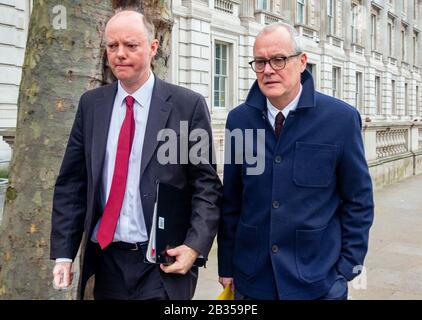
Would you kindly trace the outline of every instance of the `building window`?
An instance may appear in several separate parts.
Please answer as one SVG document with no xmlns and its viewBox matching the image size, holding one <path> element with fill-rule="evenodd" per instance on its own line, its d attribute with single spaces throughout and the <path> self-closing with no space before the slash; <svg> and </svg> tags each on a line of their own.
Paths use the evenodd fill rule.
<svg viewBox="0 0 422 320">
<path fill-rule="evenodd" d="M 363 87 L 362 72 L 356 72 L 356 78 L 355 97 L 355 105 L 358 110 L 362 110 L 362 108 L 363 102 L 362 104 L 363 98 Z"/>
<path fill-rule="evenodd" d="M 377 16 L 373 14 L 371 16 L 371 32 L 370 36 L 371 40 L 371 49 L 372 51 L 376 50 L 377 44 Z"/>
<path fill-rule="evenodd" d="M 414 3 L 413 18 L 415 20 L 417 20 L 418 16 L 418 0 L 414 0 L 413 3 Z"/>
<path fill-rule="evenodd" d="M 401 33 L 401 39 L 402 55 L 402 61 L 406 61 L 406 44 L 405 39 L 406 37 L 405 30 L 402 30 Z"/>
<path fill-rule="evenodd" d="M 393 50 L 394 46 L 393 41 L 393 25 L 390 23 L 388 23 L 387 28 L 387 33 L 389 49 L 389 56 L 393 57 Z"/>
<path fill-rule="evenodd" d="M 332 70 L 332 96 L 334 97 L 341 98 L 340 93 L 341 85 L 341 69 L 338 67 L 333 67 Z"/>
<path fill-rule="evenodd" d="M 397 114 L 396 94 L 396 84 L 395 80 L 393 80 L 391 81 L 392 99 L 392 114 L 395 115 Z"/>
<path fill-rule="evenodd" d="M 405 115 L 408 115 L 409 114 L 408 109 L 409 105 L 408 107 L 408 85 L 406 82 L 404 85 L 404 96 L 405 100 L 404 98 Z"/>
<path fill-rule="evenodd" d="M 417 66 L 417 53 L 418 39 L 418 35 L 415 33 L 413 37 L 413 65 Z"/>
<path fill-rule="evenodd" d="M 416 86 L 416 116 L 419 116 L 421 112 L 420 108 L 419 93 L 419 86 Z"/>
<path fill-rule="evenodd" d="M 307 63 L 306 68 L 312 75 L 313 77 L 314 83 L 315 88 L 317 84 L 316 81 L 317 83 L 316 72 L 316 66 L 315 64 Z"/>
<path fill-rule="evenodd" d="M 375 100 L 376 112 L 379 116 L 382 112 L 381 105 L 381 91 L 380 82 L 380 78 L 381 77 L 377 76 L 375 78 Z"/>
<path fill-rule="evenodd" d="M 335 22 L 334 18 L 335 14 L 335 1 L 333 0 L 327 0 L 327 15 L 328 19 L 327 24 L 327 33 L 330 35 L 334 35 L 335 33 Z"/>
<path fill-rule="evenodd" d="M 315 64 L 307 63 L 306 68 L 312 75 L 314 78 L 315 76 Z"/>
<path fill-rule="evenodd" d="M 215 45 L 214 73 L 214 107 L 226 107 L 228 98 L 228 53 L 229 49 L 228 45 L 221 43 L 216 42 Z"/>
<path fill-rule="evenodd" d="M 268 0 L 258 0 L 258 9 L 263 10 L 269 10 L 268 5 Z"/>
<path fill-rule="evenodd" d="M 307 23 L 306 18 L 306 0 L 297 0 L 297 23 L 301 24 L 305 24 Z"/>
<path fill-rule="evenodd" d="M 351 7 L 352 14 L 351 33 L 352 44 L 353 43 L 358 43 L 358 10 L 359 8 L 357 4 L 352 3 L 352 9 Z"/>
</svg>

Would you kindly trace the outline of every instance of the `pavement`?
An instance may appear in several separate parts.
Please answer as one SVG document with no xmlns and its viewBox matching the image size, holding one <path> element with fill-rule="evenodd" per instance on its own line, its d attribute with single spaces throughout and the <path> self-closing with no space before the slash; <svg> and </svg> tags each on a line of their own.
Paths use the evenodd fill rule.
<svg viewBox="0 0 422 320">
<path fill-rule="evenodd" d="M 408 300 L 422 300 L 422 175 L 417 175 L 374 192 L 375 212 L 374 223 L 370 232 L 369 248 L 365 263 L 365 269 L 359 277 L 349 283 L 349 300 Z M 215 242 L 210 253 L 207 268 L 201 268 L 196 292 L 193 300 L 214 300 L 223 289 L 218 282 L 217 257 L 217 246 Z"/>
</svg>

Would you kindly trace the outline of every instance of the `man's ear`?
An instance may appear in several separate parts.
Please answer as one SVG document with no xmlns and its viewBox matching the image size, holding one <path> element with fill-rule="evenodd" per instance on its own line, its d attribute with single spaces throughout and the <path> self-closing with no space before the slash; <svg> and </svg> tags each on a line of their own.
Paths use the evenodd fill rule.
<svg viewBox="0 0 422 320">
<path fill-rule="evenodd" d="M 301 67 L 301 72 L 304 72 L 306 68 L 307 64 L 307 55 L 306 53 L 302 53 L 301 57 L 300 55 Z"/>
<path fill-rule="evenodd" d="M 156 54 L 158 49 L 159 43 L 160 42 L 156 39 L 154 39 L 151 43 L 150 47 L 151 49 L 152 56 L 150 57 L 154 57 Z"/>
</svg>

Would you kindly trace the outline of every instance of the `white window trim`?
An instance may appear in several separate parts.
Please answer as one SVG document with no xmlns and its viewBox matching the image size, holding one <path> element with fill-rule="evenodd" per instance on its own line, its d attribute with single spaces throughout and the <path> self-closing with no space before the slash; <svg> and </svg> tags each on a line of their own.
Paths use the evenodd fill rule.
<svg viewBox="0 0 422 320">
<path fill-rule="evenodd" d="M 339 65 L 333 64 L 332 67 L 332 75 L 331 94 L 332 94 L 333 87 L 334 81 L 334 68 L 337 68 L 339 71 L 339 78 L 337 82 L 336 83 L 336 87 L 335 89 L 338 94 L 335 97 L 339 99 L 342 99 L 343 95 L 342 93 L 343 85 L 343 74 L 342 76 L 343 71 L 343 67 Z"/>
<path fill-rule="evenodd" d="M 364 77 L 364 71 L 359 69 L 356 69 L 355 72 L 355 76 L 356 80 L 354 81 L 357 81 L 358 77 L 356 76 L 358 72 L 361 75 L 360 80 L 361 81 L 360 86 L 356 85 L 358 84 L 356 83 L 355 87 L 359 87 L 360 93 L 359 97 L 358 98 L 358 103 L 354 102 L 357 104 L 354 106 L 361 112 L 363 112 L 364 106 L 364 96 L 365 92 Z M 356 99 L 356 95 L 355 97 L 355 101 Z"/>
<path fill-rule="evenodd" d="M 238 88 L 239 78 L 238 74 L 239 64 L 239 49 L 238 38 L 216 30 L 211 30 L 211 56 L 210 63 L 211 77 L 212 81 L 209 87 L 210 105 L 211 113 L 216 114 L 220 113 L 225 114 L 230 110 L 239 104 L 239 97 Z M 228 91 L 229 95 L 227 98 L 227 107 L 214 107 L 214 77 L 215 43 L 217 42 L 225 43 L 229 45 L 228 60 L 228 64 L 227 69 L 229 77 L 228 78 Z M 243 67 L 249 67 L 249 64 Z"/>
</svg>

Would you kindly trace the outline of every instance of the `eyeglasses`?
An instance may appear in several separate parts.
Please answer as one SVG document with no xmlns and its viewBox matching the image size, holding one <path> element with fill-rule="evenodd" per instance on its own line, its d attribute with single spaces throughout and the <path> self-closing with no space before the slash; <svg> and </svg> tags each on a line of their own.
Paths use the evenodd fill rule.
<svg viewBox="0 0 422 320">
<path fill-rule="evenodd" d="M 301 52 L 294 55 L 288 56 L 286 57 L 282 56 L 274 57 L 270 59 L 267 60 L 263 59 L 258 59 L 250 61 L 249 64 L 254 72 L 255 72 L 259 73 L 264 72 L 266 64 L 267 64 L 268 62 L 272 69 L 276 71 L 284 69 L 286 65 L 288 59 L 294 57 L 298 56 L 302 53 Z"/>
</svg>

